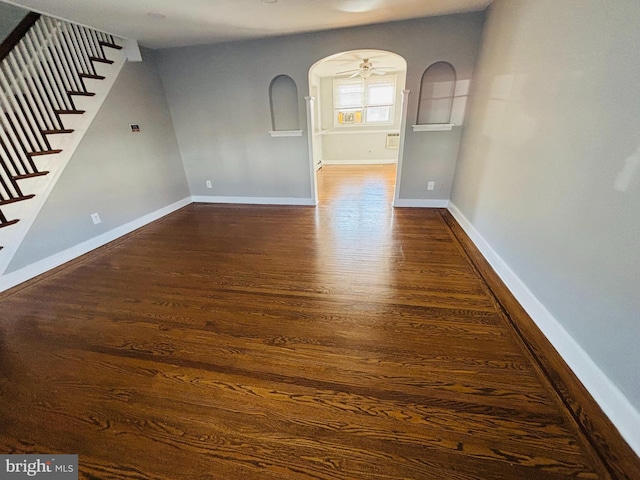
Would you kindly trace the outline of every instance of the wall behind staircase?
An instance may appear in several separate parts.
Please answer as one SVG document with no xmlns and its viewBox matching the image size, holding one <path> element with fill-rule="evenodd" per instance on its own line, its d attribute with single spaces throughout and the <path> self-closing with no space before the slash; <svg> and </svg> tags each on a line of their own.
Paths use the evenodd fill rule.
<svg viewBox="0 0 640 480">
<path fill-rule="evenodd" d="M 143 50 L 143 62 L 126 63 L 111 91 L 9 266 L 7 273 L 26 267 L 32 263 L 56 254 L 189 196 L 189 192 L 172 122 L 152 51 Z M 103 223 L 94 226 L 89 215 L 95 212 L 100 214 Z M 140 124 L 140 133 L 130 133 L 129 124 Z"/>
</svg>

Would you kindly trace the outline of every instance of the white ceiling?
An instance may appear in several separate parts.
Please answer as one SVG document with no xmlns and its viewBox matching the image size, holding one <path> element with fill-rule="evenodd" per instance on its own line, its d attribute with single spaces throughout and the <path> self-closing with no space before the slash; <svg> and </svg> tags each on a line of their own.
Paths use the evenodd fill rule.
<svg viewBox="0 0 640 480">
<path fill-rule="evenodd" d="M 138 40 L 141 45 L 151 48 L 163 48 L 257 38 L 370 24 L 422 17 L 484 10 L 493 0 L 278 0 L 274 3 L 266 3 L 262 0 L 9 0 L 5 2 L 23 6 L 32 10 L 70 20 L 124 37 Z"/>
</svg>

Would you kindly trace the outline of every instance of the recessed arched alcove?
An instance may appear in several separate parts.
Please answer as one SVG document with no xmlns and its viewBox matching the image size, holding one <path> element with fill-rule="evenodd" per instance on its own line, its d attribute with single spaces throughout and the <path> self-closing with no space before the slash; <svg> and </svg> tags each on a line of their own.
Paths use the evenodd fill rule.
<svg viewBox="0 0 640 480">
<path fill-rule="evenodd" d="M 456 83 L 456 72 L 454 66 L 447 62 L 439 61 L 429 66 L 425 71 L 422 77 L 420 89 L 417 118 L 417 125 L 450 124 Z"/>
<path fill-rule="evenodd" d="M 271 82 L 269 88 L 269 97 L 271 113 L 272 132 L 283 132 L 298 131 L 300 127 L 299 118 L 298 93 L 295 81 L 287 75 L 282 74 L 275 77 Z"/>
</svg>

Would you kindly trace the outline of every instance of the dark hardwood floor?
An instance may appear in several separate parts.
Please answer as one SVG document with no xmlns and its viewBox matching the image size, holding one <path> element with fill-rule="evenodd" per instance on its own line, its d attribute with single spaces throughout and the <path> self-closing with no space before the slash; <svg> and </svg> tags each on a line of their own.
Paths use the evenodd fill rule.
<svg viewBox="0 0 640 480">
<path fill-rule="evenodd" d="M 5 294 L 0 302 L 0 451 L 7 453 L 79 453 L 81 479 L 484 479 L 551 480 L 610 478 L 609 474 L 468 259 L 439 209 L 391 209 L 395 166 L 326 167 L 319 173 L 320 207 L 239 206 L 193 204 L 55 272 Z"/>
</svg>

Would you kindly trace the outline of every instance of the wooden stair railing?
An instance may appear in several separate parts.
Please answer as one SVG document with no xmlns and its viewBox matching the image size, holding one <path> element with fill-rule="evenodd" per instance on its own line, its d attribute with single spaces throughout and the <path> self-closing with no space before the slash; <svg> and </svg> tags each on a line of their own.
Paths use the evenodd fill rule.
<svg viewBox="0 0 640 480">
<path fill-rule="evenodd" d="M 12 226 L 20 220 L 7 218 L 2 210 L 2 206 L 34 198 L 33 194 L 25 193 L 20 185 L 21 180 L 47 175 L 47 171 L 38 167 L 38 157 L 60 153 L 60 149 L 52 148 L 47 136 L 73 133 L 72 129 L 64 128 L 63 115 L 85 113 L 74 104 L 74 97 L 89 97 L 95 94 L 88 91 L 85 84 L 86 79 L 105 79 L 95 70 L 95 63 L 114 63 L 105 56 L 105 48 L 121 49 L 112 35 L 30 12 L 14 30 L 0 47 L 0 228 Z"/>
</svg>

